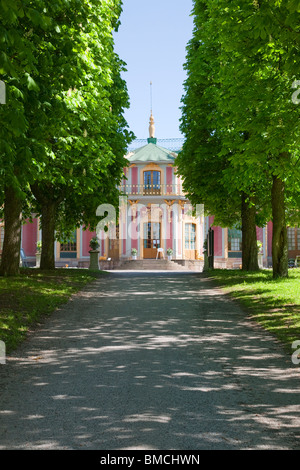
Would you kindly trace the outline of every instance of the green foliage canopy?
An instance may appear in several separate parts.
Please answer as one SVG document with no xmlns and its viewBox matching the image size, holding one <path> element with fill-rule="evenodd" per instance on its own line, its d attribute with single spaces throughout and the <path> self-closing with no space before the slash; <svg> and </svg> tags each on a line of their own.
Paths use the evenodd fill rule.
<svg viewBox="0 0 300 470">
<path fill-rule="evenodd" d="M 299 50 L 299 2 L 234 0 L 230 2 L 223 0 L 195 0 L 194 5 L 194 35 L 187 48 L 187 59 L 186 68 L 188 73 L 183 100 L 181 128 L 186 137 L 185 145 L 178 159 L 178 167 L 185 180 L 185 186 L 191 198 L 205 204 L 208 213 L 216 214 L 216 221 L 222 225 L 231 225 L 238 212 L 238 203 L 241 192 L 254 196 L 258 204 L 258 224 L 264 224 L 270 216 L 270 191 L 273 175 L 284 180 L 290 223 L 299 214 L 296 202 L 299 198 L 299 108 L 292 100 L 292 85 L 297 77 Z"/>
</svg>

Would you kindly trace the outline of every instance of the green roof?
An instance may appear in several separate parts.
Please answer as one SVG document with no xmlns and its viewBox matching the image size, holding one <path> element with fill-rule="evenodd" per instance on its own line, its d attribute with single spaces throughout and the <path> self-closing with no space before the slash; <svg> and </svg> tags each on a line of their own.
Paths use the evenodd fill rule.
<svg viewBox="0 0 300 470">
<path fill-rule="evenodd" d="M 163 162 L 174 163 L 177 154 L 157 145 L 153 143 L 149 143 L 141 148 L 136 149 L 133 153 L 128 159 L 131 163 L 136 162 Z"/>
</svg>

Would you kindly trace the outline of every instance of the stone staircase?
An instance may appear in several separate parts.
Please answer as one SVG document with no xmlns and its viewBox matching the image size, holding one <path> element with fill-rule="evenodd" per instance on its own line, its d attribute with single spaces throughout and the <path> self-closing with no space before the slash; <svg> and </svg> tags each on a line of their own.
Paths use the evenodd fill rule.
<svg viewBox="0 0 300 470">
<path fill-rule="evenodd" d="M 143 260 L 126 260 L 122 261 L 120 265 L 117 269 L 120 270 L 142 270 L 157 271 L 155 270 L 162 271 L 188 271 L 192 270 L 188 267 L 181 265 L 175 261 L 171 261 L 162 259 L 145 259 Z"/>
</svg>

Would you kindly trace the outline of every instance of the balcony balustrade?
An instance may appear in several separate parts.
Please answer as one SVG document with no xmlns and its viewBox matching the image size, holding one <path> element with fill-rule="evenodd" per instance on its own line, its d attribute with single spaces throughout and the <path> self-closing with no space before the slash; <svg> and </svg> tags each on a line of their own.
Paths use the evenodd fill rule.
<svg viewBox="0 0 300 470">
<path fill-rule="evenodd" d="M 124 184 L 119 186 L 120 192 L 126 195 L 131 196 L 131 195 L 138 196 L 179 196 L 184 197 L 185 195 L 182 188 L 182 184 L 156 184 L 152 185 L 148 184 Z"/>
</svg>

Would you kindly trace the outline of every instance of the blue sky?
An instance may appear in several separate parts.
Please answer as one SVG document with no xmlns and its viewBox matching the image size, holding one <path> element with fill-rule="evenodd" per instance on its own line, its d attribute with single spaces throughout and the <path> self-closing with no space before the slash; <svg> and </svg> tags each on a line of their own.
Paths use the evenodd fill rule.
<svg viewBox="0 0 300 470">
<path fill-rule="evenodd" d="M 180 138 L 179 121 L 181 116 L 180 103 L 183 93 L 183 83 L 186 77 L 183 67 L 185 60 L 187 43 L 191 39 L 193 30 L 193 20 L 191 16 L 193 5 L 193 0 L 124 0 L 119 31 L 115 36 L 115 50 L 127 65 L 127 72 L 122 76 L 126 81 L 130 98 L 130 109 L 124 113 L 130 128 L 138 139 L 147 139 L 148 133 L 150 110 L 150 81 L 152 81 L 153 114 L 155 119 L 156 137 L 160 139 Z"/>
</svg>

